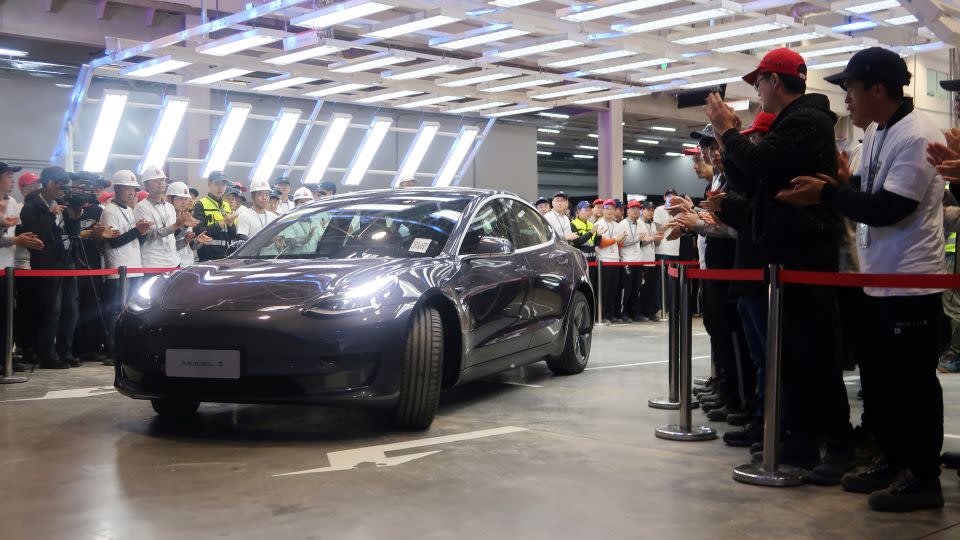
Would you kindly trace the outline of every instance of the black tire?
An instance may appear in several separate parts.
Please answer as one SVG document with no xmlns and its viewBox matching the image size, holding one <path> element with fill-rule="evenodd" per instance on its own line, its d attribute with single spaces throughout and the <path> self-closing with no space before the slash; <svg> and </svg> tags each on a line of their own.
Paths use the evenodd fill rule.
<svg viewBox="0 0 960 540">
<path fill-rule="evenodd" d="M 150 401 L 152 406 L 159 417 L 163 419 L 189 419 L 197 415 L 200 403 L 196 401 L 185 401 L 162 399 L 155 399 Z"/>
<path fill-rule="evenodd" d="M 563 352 L 558 356 L 547 360 L 548 367 L 555 375 L 573 375 L 583 372 L 589 360 L 592 337 L 593 320 L 589 304 L 583 293 L 575 291 L 567 321 L 567 329 L 564 348 Z"/>
<path fill-rule="evenodd" d="M 435 416 L 438 407 L 442 373 L 443 349 L 443 334 L 442 321 L 438 311 L 430 307 L 425 307 L 418 310 L 413 316 L 413 321 L 406 341 L 401 376 L 399 401 L 394 411 L 393 419 L 395 426 L 404 429 L 423 430 L 429 428 Z"/>
</svg>

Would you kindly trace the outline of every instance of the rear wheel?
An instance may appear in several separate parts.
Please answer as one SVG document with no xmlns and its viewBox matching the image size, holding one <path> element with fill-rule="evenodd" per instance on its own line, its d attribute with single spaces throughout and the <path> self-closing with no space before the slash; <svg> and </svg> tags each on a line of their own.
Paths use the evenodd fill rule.
<svg viewBox="0 0 960 540">
<path fill-rule="evenodd" d="M 394 411 L 394 422 L 396 426 L 406 429 L 426 429 L 431 425 L 438 407 L 442 373 L 443 347 L 443 331 L 441 317 L 436 309 L 424 306 L 415 313 L 405 346 L 401 377 L 399 401 Z"/>
<path fill-rule="evenodd" d="M 152 407 L 159 417 L 163 419 L 188 419 L 194 417 L 198 411 L 200 403 L 196 401 L 183 401 L 164 399 L 153 399 L 151 402 Z"/>
<path fill-rule="evenodd" d="M 590 313 L 590 307 L 583 293 L 576 291 L 574 296 L 567 321 L 567 330 L 564 351 L 557 357 L 546 360 L 548 367 L 555 375 L 571 375 L 581 373 L 585 368 L 589 359 L 592 337 L 593 320 Z"/>
</svg>

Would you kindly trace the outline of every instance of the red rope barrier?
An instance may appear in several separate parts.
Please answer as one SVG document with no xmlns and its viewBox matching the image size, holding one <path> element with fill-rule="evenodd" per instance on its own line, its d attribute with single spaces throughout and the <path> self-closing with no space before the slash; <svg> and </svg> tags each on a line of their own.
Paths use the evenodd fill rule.
<svg viewBox="0 0 960 540">
<path fill-rule="evenodd" d="M 848 287 L 906 288 L 927 289 L 960 289 L 960 275 L 944 274 L 862 274 L 783 270 L 781 274 L 783 283 Z"/>
<path fill-rule="evenodd" d="M 686 266 L 699 266 L 699 261 L 665 261 L 661 260 L 659 261 L 633 262 L 625 262 L 621 261 L 617 262 L 602 262 L 603 266 L 663 266 L 665 263 Z M 598 267 L 598 262 L 588 262 L 588 266 L 593 267 Z"/>
<path fill-rule="evenodd" d="M 169 268 L 127 268 L 128 275 L 130 273 L 157 274 L 164 273 L 174 271 L 179 269 L 179 267 L 173 267 Z"/>
<path fill-rule="evenodd" d="M 27 270 L 17 269 L 14 273 L 15 276 L 32 277 L 49 277 L 92 276 L 99 276 L 114 275 L 118 274 L 118 269 L 75 270 Z"/>
<path fill-rule="evenodd" d="M 764 279 L 764 272 L 760 269 L 740 269 L 736 270 L 730 269 L 716 270 L 696 268 L 687 270 L 687 277 L 691 279 L 727 281 L 741 281 L 762 282 Z"/>
<path fill-rule="evenodd" d="M 679 278 L 679 271 L 677 267 L 669 267 L 667 271 L 670 277 Z"/>
</svg>

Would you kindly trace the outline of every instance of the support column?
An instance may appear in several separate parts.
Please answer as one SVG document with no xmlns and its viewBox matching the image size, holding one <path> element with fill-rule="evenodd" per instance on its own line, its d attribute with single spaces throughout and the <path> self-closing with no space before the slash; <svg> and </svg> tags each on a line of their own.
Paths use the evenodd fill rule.
<svg viewBox="0 0 960 540">
<path fill-rule="evenodd" d="M 608 101 L 608 111 L 598 112 L 598 197 L 603 198 L 621 198 L 624 192 L 623 173 L 623 113 L 624 107 L 623 100 Z"/>
</svg>

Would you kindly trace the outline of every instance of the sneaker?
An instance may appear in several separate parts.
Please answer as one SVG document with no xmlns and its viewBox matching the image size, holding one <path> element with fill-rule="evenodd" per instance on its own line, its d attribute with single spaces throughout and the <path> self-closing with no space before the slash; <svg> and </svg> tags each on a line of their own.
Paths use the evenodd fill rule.
<svg viewBox="0 0 960 540">
<path fill-rule="evenodd" d="M 744 426 L 748 424 L 754 417 L 753 413 L 743 412 L 736 412 L 727 415 L 726 421 L 729 425 L 734 426 Z"/>
<path fill-rule="evenodd" d="M 107 366 L 114 366 L 115 364 L 114 359 L 110 357 L 105 357 L 102 361 L 102 365 Z"/>
<path fill-rule="evenodd" d="M 816 466 L 812 469 L 808 479 L 811 483 L 824 486 L 832 486 L 839 485 L 845 475 L 856 467 L 856 454 L 852 449 L 842 450 L 833 450 L 828 448 L 820 464 Z"/>
<path fill-rule="evenodd" d="M 939 508 L 944 506 L 942 488 L 938 477 L 920 479 L 915 476 L 909 471 L 903 471 L 889 487 L 873 492 L 868 499 L 869 506 L 873 511 L 894 512 L 908 512 L 917 510 Z"/>
<path fill-rule="evenodd" d="M 960 469 L 960 453 L 952 452 L 944 452 L 941 456 L 941 462 L 943 466 L 947 468 Z"/>
<path fill-rule="evenodd" d="M 720 422 L 725 421 L 729 414 L 729 409 L 725 406 L 718 409 L 714 409 L 710 410 L 707 414 L 707 418 L 711 421 L 715 421 Z"/>
<path fill-rule="evenodd" d="M 726 407 L 726 403 L 725 400 L 719 399 L 717 400 L 709 401 L 705 402 L 701 400 L 700 402 L 702 411 L 705 413 L 708 413 L 715 410 L 721 409 Z"/>
<path fill-rule="evenodd" d="M 858 493 L 871 493 L 875 491 L 886 489 L 897 479 L 897 473 L 883 457 L 877 457 L 869 467 L 858 473 L 848 473 L 843 476 L 841 482 L 843 488 L 847 491 Z"/>
<path fill-rule="evenodd" d="M 941 356 L 938 365 L 937 371 L 941 373 L 956 373 L 960 372 L 960 356 L 948 351 Z"/>
<path fill-rule="evenodd" d="M 66 356 L 61 358 L 61 361 L 67 364 L 71 367 L 79 367 L 83 364 L 78 358 L 71 356 Z"/>
<path fill-rule="evenodd" d="M 60 360 L 56 360 L 54 361 L 41 361 L 38 367 L 41 369 L 57 369 L 59 370 L 64 369 L 68 369 L 72 366 Z"/>
<path fill-rule="evenodd" d="M 634 321 L 630 318 L 626 316 L 625 316 L 621 318 L 621 322 L 624 324 L 632 324 L 633 322 Z"/>
<path fill-rule="evenodd" d="M 762 424 L 750 423 L 743 430 L 737 431 L 729 431 L 723 434 L 723 442 L 729 446 L 738 447 L 749 447 L 754 443 L 762 441 L 763 433 Z"/>
<path fill-rule="evenodd" d="M 612 324 L 610 323 L 612 322 L 608 319 L 605 318 L 601 320 L 601 324 L 606 325 Z"/>
</svg>

